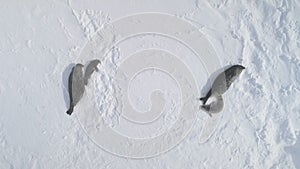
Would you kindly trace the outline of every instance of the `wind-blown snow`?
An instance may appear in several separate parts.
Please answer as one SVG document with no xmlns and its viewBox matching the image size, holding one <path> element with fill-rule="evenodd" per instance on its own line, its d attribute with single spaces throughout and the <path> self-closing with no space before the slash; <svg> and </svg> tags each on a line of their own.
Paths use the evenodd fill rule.
<svg viewBox="0 0 300 169">
<path fill-rule="evenodd" d="M 111 168 L 115 169 L 154 168 L 265 168 L 300 168 L 299 160 L 300 124 L 300 57 L 300 2 L 296 0 L 234 1 L 230 0 L 166 1 L 153 0 L 145 2 L 137 1 L 73 1 L 54 1 L 31 2 L 26 3 L 10 1 L 1 3 L 0 32 L 0 58 L 1 62 L 0 91 L 0 168 Z M 143 12 L 159 12 L 171 14 L 195 25 L 210 41 L 214 47 L 222 66 L 239 63 L 247 68 L 224 96 L 225 105 L 222 112 L 223 116 L 215 132 L 207 142 L 199 145 L 200 125 L 196 124 L 186 138 L 175 148 L 156 157 L 139 160 L 128 159 L 116 156 L 101 149 L 84 132 L 75 116 L 69 116 L 65 113 L 68 107 L 67 83 L 71 63 L 86 61 L 79 59 L 79 54 L 86 43 L 97 31 L 110 22 L 126 15 Z M 139 109 L 147 109 L 148 98 L 132 98 Z M 113 72 L 118 60 L 117 53 L 104 62 L 112 65 L 106 68 Z M 109 76 L 98 77 L 102 80 L 108 89 Z M 205 112 L 199 111 L 198 121 L 207 116 Z M 112 114 L 111 119 L 113 124 L 118 125 L 118 121 Z M 96 76 L 92 76 L 95 85 L 100 83 Z M 142 85 L 136 84 L 136 91 L 142 91 Z M 148 40 L 142 38 L 135 41 L 143 43 Z M 170 124 L 177 117 L 167 119 Z M 207 77 L 198 77 L 205 82 Z M 139 136 L 144 133 L 130 133 Z M 147 37 L 150 43 L 153 37 Z M 157 72 L 157 77 L 164 77 Z M 153 43 L 154 47 L 162 46 Z M 199 86 L 200 91 L 205 83 Z M 146 74 L 144 79 L 151 75 Z"/>
</svg>

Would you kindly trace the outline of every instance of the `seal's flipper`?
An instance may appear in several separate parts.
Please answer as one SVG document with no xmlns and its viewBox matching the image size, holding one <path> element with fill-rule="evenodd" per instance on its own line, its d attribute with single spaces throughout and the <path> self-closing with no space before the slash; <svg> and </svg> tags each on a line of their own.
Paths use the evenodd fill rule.
<svg viewBox="0 0 300 169">
<path fill-rule="evenodd" d="M 207 102 L 208 98 L 207 97 L 203 97 L 198 100 L 202 101 L 203 105 L 204 104 Z"/>
<path fill-rule="evenodd" d="M 211 105 L 203 105 L 199 108 L 205 111 L 207 113 L 208 113 L 209 116 L 212 117 L 212 113 L 211 115 L 210 110 Z"/>
<path fill-rule="evenodd" d="M 207 112 L 209 112 L 210 108 L 210 105 L 202 105 L 201 108 L 202 109 Z"/>
<path fill-rule="evenodd" d="M 200 99 L 203 103 L 204 106 L 211 95 L 212 94 L 211 90 L 209 90 L 205 97 L 200 98 Z"/>
</svg>

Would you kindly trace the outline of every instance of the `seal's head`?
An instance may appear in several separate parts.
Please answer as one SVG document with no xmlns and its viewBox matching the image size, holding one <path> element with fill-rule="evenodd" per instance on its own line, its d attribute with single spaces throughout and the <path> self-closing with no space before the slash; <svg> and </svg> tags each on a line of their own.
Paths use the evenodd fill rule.
<svg viewBox="0 0 300 169">
<path fill-rule="evenodd" d="M 92 66 L 92 67 L 96 66 L 101 63 L 100 60 L 96 59 L 92 60 L 91 60 L 88 65 Z"/>
<path fill-rule="evenodd" d="M 75 65 L 77 66 L 75 67 L 79 67 L 83 68 L 84 66 L 84 65 L 79 63 Z"/>
<path fill-rule="evenodd" d="M 100 60 L 97 59 L 93 61 L 97 64 L 100 64 L 101 63 Z"/>
<path fill-rule="evenodd" d="M 231 67 L 234 71 L 233 74 L 234 72 L 234 76 L 239 76 L 241 72 L 245 69 L 245 67 L 241 65 L 234 65 Z"/>
</svg>

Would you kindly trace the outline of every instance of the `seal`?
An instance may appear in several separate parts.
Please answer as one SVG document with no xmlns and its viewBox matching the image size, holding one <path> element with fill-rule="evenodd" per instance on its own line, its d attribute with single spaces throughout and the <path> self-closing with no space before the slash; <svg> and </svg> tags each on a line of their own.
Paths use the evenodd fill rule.
<svg viewBox="0 0 300 169">
<path fill-rule="evenodd" d="M 88 81 L 94 71 L 99 71 L 97 67 L 99 63 L 100 64 L 101 62 L 97 59 L 90 61 L 86 68 L 84 78 L 84 84 L 87 85 L 88 83 Z"/>
<path fill-rule="evenodd" d="M 83 71 L 83 67 L 85 67 L 81 64 L 76 64 L 72 69 L 71 73 L 70 73 L 68 85 L 69 90 L 70 102 L 70 106 L 67 112 L 65 112 L 69 115 L 71 115 L 75 106 L 79 101 L 82 97 L 84 92 L 84 84 Z"/>
<path fill-rule="evenodd" d="M 201 109 L 209 113 L 210 117 L 211 115 L 211 113 L 217 113 L 221 111 L 223 109 L 224 103 L 222 96 L 229 88 L 234 81 L 238 78 L 241 73 L 245 68 L 244 66 L 240 65 L 233 65 L 217 76 L 217 77 L 214 81 L 211 88 L 208 92 L 205 97 L 200 98 L 200 99 L 203 103 L 203 106 L 202 104 Z M 216 99 L 217 100 L 207 105 L 206 104 L 207 100 L 212 97 L 215 97 Z"/>
</svg>

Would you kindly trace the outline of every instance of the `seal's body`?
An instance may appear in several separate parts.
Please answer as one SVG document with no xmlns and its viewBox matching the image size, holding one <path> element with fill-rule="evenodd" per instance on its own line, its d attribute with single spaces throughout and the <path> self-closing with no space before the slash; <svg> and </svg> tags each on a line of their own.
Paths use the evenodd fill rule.
<svg viewBox="0 0 300 169">
<path fill-rule="evenodd" d="M 94 71 L 98 71 L 98 67 L 97 69 L 98 64 L 100 64 L 100 61 L 97 59 L 91 61 L 90 62 L 86 68 L 84 76 L 84 84 L 87 85 L 88 83 L 88 81 Z"/>
<path fill-rule="evenodd" d="M 69 81 L 68 88 L 69 86 L 70 103 L 70 107 L 68 111 L 66 113 L 70 115 L 72 114 L 74 107 L 79 101 L 82 97 L 84 92 L 84 86 L 83 69 L 83 65 L 81 64 L 76 64 L 72 69 L 72 70 L 69 77 Z"/>
<path fill-rule="evenodd" d="M 240 74 L 245 68 L 244 66 L 240 65 L 234 65 L 227 69 L 219 75 L 217 77 L 214 81 L 211 88 L 208 92 L 205 97 L 200 98 L 201 101 L 203 101 L 203 105 L 200 107 L 211 115 L 211 113 L 217 113 L 221 111 L 224 105 L 222 94 L 224 94 L 229 88 L 233 82 L 233 81 L 237 79 Z M 211 103 L 207 105 L 206 104 L 207 100 L 211 97 L 215 97 L 216 99 L 216 101 Z"/>
</svg>

